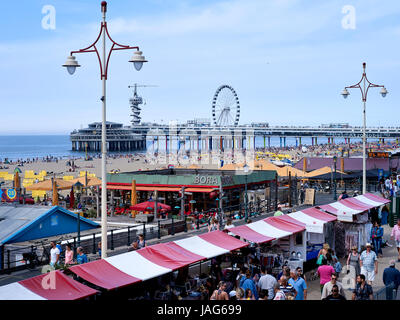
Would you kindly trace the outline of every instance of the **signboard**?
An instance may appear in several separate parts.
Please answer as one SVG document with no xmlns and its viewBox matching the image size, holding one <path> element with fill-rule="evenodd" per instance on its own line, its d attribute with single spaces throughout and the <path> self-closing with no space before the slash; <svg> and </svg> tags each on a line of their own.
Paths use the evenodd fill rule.
<svg viewBox="0 0 400 320">
<path fill-rule="evenodd" d="M 8 189 L 0 189 L 0 196 L 1 202 L 14 202 L 19 201 L 18 193 L 17 193 L 16 189 L 12 188 Z"/>
<path fill-rule="evenodd" d="M 305 190 L 305 199 L 304 204 L 311 205 L 315 205 L 315 189 L 309 188 Z"/>
<path fill-rule="evenodd" d="M 313 224 L 307 224 L 306 227 L 306 231 L 309 232 L 314 233 L 318 233 L 323 234 L 323 224 L 318 223 L 314 221 Z"/>
<path fill-rule="evenodd" d="M 368 157 L 371 158 L 389 158 L 389 153 L 387 152 L 368 152 Z"/>
<path fill-rule="evenodd" d="M 194 178 L 194 184 L 198 184 L 215 185 L 219 185 L 218 177 L 216 176 L 210 176 L 200 175 L 196 175 Z"/>
<path fill-rule="evenodd" d="M 348 213 L 338 210 L 337 215 L 337 219 L 340 221 L 349 222 L 353 222 L 353 216 L 352 214 L 347 212 Z"/>
</svg>

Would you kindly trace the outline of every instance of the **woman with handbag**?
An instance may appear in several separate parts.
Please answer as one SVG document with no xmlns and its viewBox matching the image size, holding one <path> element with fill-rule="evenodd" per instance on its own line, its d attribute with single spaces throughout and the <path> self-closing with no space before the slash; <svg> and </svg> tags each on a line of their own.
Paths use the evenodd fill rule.
<svg viewBox="0 0 400 320">
<path fill-rule="evenodd" d="M 354 268 L 355 270 L 355 277 L 360 274 L 360 266 L 359 259 L 360 255 L 357 250 L 357 247 L 355 246 L 354 245 L 351 249 L 351 251 L 348 256 L 347 261 L 347 269 L 349 273 L 350 267 L 350 266 Z"/>
<path fill-rule="evenodd" d="M 317 258 L 317 262 L 315 263 L 319 266 L 322 265 L 322 261 L 325 257 L 326 260 L 326 256 L 330 247 L 328 243 L 324 243 L 323 246 L 323 247 L 319 252 Z"/>
</svg>

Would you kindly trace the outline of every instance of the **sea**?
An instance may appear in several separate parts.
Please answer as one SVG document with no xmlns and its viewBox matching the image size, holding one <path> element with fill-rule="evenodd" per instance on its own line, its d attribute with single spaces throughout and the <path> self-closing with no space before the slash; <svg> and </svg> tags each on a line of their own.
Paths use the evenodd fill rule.
<svg viewBox="0 0 400 320">
<path fill-rule="evenodd" d="M 68 135 L 12 135 L 8 136 L 0 136 L 0 160 L 8 159 L 11 160 L 34 158 L 41 158 L 49 156 L 65 158 L 75 158 L 84 157 L 85 153 L 83 152 L 72 151 L 72 146 Z M 280 147 L 281 142 L 279 137 L 272 137 L 269 144 L 274 147 Z M 296 138 L 288 137 L 286 139 L 286 146 L 296 146 Z M 256 147 L 261 148 L 264 146 L 264 141 L 263 137 L 256 137 Z M 303 137 L 302 140 L 302 145 L 311 145 L 311 138 Z M 318 138 L 318 144 L 324 144 L 328 142 L 328 138 Z M 147 141 L 147 149 L 151 150 L 153 147 L 153 141 Z M 335 138 L 335 143 L 344 143 L 344 139 Z M 161 152 L 164 145 L 166 144 L 160 141 L 159 146 Z M 358 139 L 352 139 L 352 142 L 361 141 Z M 266 138 L 266 144 L 268 144 L 268 140 Z M 119 152 L 117 154 L 123 154 L 125 153 Z"/>
</svg>

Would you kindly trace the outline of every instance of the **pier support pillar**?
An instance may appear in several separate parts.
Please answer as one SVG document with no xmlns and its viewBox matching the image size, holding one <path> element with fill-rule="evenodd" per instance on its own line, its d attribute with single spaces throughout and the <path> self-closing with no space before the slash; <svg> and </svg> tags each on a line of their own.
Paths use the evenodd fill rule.
<svg viewBox="0 0 400 320">
<path fill-rule="evenodd" d="M 280 148 L 282 148 L 282 137 L 280 137 Z"/>
<path fill-rule="evenodd" d="M 301 147 L 302 146 L 301 137 L 299 137 L 299 146 Z"/>
<path fill-rule="evenodd" d="M 286 149 L 286 137 L 283 138 L 284 146 Z"/>
<path fill-rule="evenodd" d="M 266 148 L 266 137 L 264 134 L 263 138 L 264 142 L 264 151 Z"/>
</svg>

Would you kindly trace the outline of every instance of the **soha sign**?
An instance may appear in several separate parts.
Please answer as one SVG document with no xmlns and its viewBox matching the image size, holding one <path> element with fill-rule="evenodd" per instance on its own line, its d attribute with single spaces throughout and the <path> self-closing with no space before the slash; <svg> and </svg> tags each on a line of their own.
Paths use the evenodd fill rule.
<svg viewBox="0 0 400 320">
<path fill-rule="evenodd" d="M 194 184 L 200 184 L 213 185 L 217 185 L 219 184 L 218 177 L 216 176 L 210 176 L 196 175 L 194 179 Z"/>
</svg>

